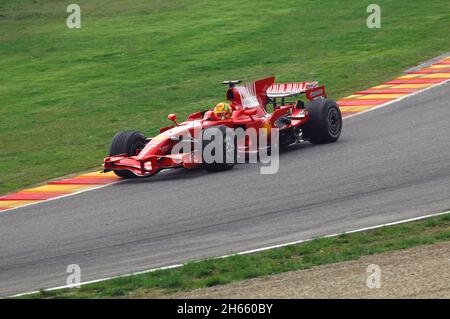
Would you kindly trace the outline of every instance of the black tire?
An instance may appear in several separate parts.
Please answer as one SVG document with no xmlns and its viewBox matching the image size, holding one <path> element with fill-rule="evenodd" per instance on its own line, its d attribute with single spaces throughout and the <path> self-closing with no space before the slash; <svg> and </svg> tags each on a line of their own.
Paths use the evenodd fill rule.
<svg viewBox="0 0 450 319">
<path fill-rule="evenodd" d="M 315 99 L 305 106 L 310 117 L 309 121 L 302 128 L 305 137 L 313 144 L 318 144 L 336 142 L 340 136 L 342 128 L 342 116 L 339 107 L 334 100 L 327 99 Z"/>
<path fill-rule="evenodd" d="M 237 160 L 236 136 L 229 130 L 228 131 L 226 126 L 216 126 L 205 129 L 202 134 L 203 143 L 202 144 L 202 154 L 204 154 L 205 149 L 209 144 L 214 143 L 214 137 L 220 135 L 221 137 L 222 157 L 209 163 L 203 159 L 203 168 L 209 172 L 216 172 L 229 170 L 233 168 Z M 208 132 L 213 137 L 211 138 L 204 134 Z"/>
<path fill-rule="evenodd" d="M 138 154 L 139 150 L 142 150 L 146 143 L 146 138 L 142 133 L 135 131 L 124 131 L 116 134 L 113 138 L 110 148 L 109 152 L 109 156 L 112 156 L 125 153 L 129 156 L 133 156 Z M 132 178 L 137 176 L 130 171 L 126 170 L 114 170 L 114 173 L 120 177 L 125 178 Z"/>
</svg>

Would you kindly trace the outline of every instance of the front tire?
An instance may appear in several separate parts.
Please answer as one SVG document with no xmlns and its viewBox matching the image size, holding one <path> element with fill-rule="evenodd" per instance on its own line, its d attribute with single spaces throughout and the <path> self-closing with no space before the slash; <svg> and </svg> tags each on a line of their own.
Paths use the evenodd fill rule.
<svg viewBox="0 0 450 319">
<path fill-rule="evenodd" d="M 237 156 L 236 139 L 233 133 L 228 130 L 226 126 L 214 126 L 216 127 L 211 127 L 204 130 L 202 135 L 203 141 L 203 147 L 202 151 L 203 157 L 203 168 L 209 172 L 216 172 L 230 170 L 235 166 Z M 215 152 L 212 152 L 213 161 L 205 161 L 205 150 L 210 151 L 212 147 L 214 147 L 213 151 L 221 148 L 222 156 L 216 155 Z M 219 137 L 218 141 L 214 140 Z"/>
<path fill-rule="evenodd" d="M 116 134 L 113 138 L 110 148 L 109 152 L 109 156 L 112 156 L 125 153 L 129 156 L 134 156 L 138 154 L 144 148 L 146 143 L 146 139 L 144 135 L 137 131 L 124 131 Z M 133 178 L 137 176 L 129 170 L 114 170 L 114 173 L 120 177 L 125 178 Z"/>
<path fill-rule="evenodd" d="M 339 139 L 342 128 L 342 116 L 339 107 L 335 101 L 328 99 L 317 99 L 312 101 L 306 106 L 310 119 L 304 126 L 302 129 L 305 137 L 309 139 L 312 144 L 319 144 L 335 142 Z"/>
</svg>

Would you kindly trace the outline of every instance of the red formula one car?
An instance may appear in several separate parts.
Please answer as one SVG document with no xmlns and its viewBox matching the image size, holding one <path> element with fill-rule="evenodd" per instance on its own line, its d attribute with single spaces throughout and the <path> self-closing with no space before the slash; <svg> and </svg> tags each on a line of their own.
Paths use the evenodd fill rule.
<svg viewBox="0 0 450 319">
<path fill-rule="evenodd" d="M 232 158 L 236 159 L 238 154 L 248 154 L 253 151 L 260 152 L 259 141 L 227 135 L 230 128 L 266 130 L 270 136 L 271 129 L 278 129 L 278 145 L 285 146 L 309 140 L 313 144 L 336 142 L 341 134 L 342 120 L 340 110 L 335 101 L 326 98 L 324 86 L 319 86 L 317 82 L 302 82 L 282 84 L 274 84 L 274 76 L 251 83 L 240 85 L 241 81 L 224 81 L 229 87 L 225 95 L 231 108 L 231 115 L 227 118 L 217 117 L 213 110 L 206 110 L 189 115 L 186 121 L 178 124 L 175 114 L 171 114 L 167 117 L 175 124 L 160 129 L 160 134 L 152 138 L 146 138 L 142 133 L 135 131 L 118 132 L 113 138 L 108 157 L 104 159 L 104 171 L 113 171 L 119 176 L 124 178 L 152 176 L 163 169 L 182 167 L 188 168 L 201 166 L 210 171 L 218 171 L 231 169 L 236 161 L 202 161 L 202 150 L 213 140 L 203 139 L 201 148 L 192 147 L 189 152 L 174 150 L 175 146 L 181 143 L 194 144 L 198 142 L 199 131 L 202 138 L 211 130 L 219 131 L 224 136 L 221 140 L 224 158 L 232 153 Z M 298 96 L 305 95 L 308 103 L 303 102 Z M 268 107 L 272 108 L 271 114 Z"/>
</svg>

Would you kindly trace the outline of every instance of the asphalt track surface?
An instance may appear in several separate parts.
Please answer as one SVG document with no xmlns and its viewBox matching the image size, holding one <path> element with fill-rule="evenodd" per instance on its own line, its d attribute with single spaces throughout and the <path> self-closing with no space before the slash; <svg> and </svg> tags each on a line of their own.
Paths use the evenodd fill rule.
<svg viewBox="0 0 450 319">
<path fill-rule="evenodd" d="M 0 213 L 0 297 L 44 288 L 66 285 L 68 264 L 78 264 L 81 268 L 82 281 L 86 281 L 180 263 L 190 260 L 248 250 L 410 218 L 450 210 L 450 82 L 388 106 L 345 120 L 342 136 L 338 143 L 316 146 L 305 144 L 294 147 L 280 155 L 280 171 L 274 175 L 261 175 L 257 164 L 238 165 L 231 171 L 211 175 L 201 170 L 183 170 L 167 171 L 148 179 L 128 181 L 72 196 Z"/>
</svg>

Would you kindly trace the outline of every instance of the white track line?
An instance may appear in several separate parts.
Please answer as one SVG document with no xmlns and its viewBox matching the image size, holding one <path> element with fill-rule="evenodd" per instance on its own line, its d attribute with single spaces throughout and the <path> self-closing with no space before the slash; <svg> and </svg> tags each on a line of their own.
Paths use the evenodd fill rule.
<svg viewBox="0 0 450 319">
<path fill-rule="evenodd" d="M 392 101 L 383 104 L 362 112 L 357 113 L 353 115 L 347 116 L 344 119 L 352 118 L 381 108 L 402 100 L 409 97 L 415 96 L 428 90 L 445 84 L 450 82 L 450 78 L 448 80 L 431 86 Z M 419 217 L 398 221 L 390 223 L 377 225 L 345 232 L 347 234 L 393 225 L 429 218 L 450 213 L 450 211 L 421 216 Z M 95 283 L 112 279 L 125 277 L 153 272 L 159 270 L 177 268 L 183 266 L 183 264 L 174 264 L 176 265 L 171 265 L 128 274 L 109 277 L 85 282 L 79 284 L 80 286 Z M 252 250 L 240 252 L 233 254 L 220 256 L 214 258 L 224 258 L 236 255 L 241 255 L 273 249 L 295 244 L 299 244 L 313 240 L 314 238 L 302 240 L 285 243 L 272 246 L 264 247 Z M 94 188 L 81 191 L 71 194 L 65 195 L 51 199 L 52 200 L 75 195 L 87 191 L 97 189 L 122 182 L 123 181 L 113 182 L 113 183 L 104 185 Z M 45 291 L 50 291 L 67 288 L 75 287 L 68 285 L 45 289 Z M 9 296 L 12 298 L 38 293 L 40 291 L 35 291 Z M 336 237 L 342 234 L 333 234 L 322 236 L 322 238 Z M 43 203 L 48 201 L 41 202 L 33 203 L 26 205 L 27 206 Z M 3 211 L 4 212 L 14 209 L 20 208 L 26 206 L 21 206 Z"/>
<path fill-rule="evenodd" d="M 220 259 L 238 255 L 243 255 L 260 252 L 276 248 L 280 248 L 307 242 L 320 238 L 330 238 L 339 236 L 345 234 L 349 234 L 361 232 L 380 228 L 390 226 L 416 221 L 448 214 L 450 214 L 450 210 L 445 212 L 441 212 L 397 221 L 394 222 L 376 225 L 348 231 L 340 233 L 336 233 L 308 239 L 294 241 L 260 248 L 221 256 L 213 257 L 213 259 Z M 61 289 L 72 288 L 100 282 L 118 278 L 125 278 L 131 276 L 144 274 L 162 270 L 178 268 L 182 267 L 184 264 L 175 264 L 172 265 L 154 268 L 138 272 L 135 272 L 123 275 L 114 276 L 83 282 L 76 285 L 68 285 L 44 289 L 44 291 L 52 291 Z M 15 298 L 38 293 L 41 291 L 33 291 L 31 292 L 22 293 L 6 297 L 9 298 Z M 202 261 L 200 260 L 196 262 Z"/>
<path fill-rule="evenodd" d="M 371 230 L 384 227 L 416 221 L 433 217 L 436 217 L 441 215 L 450 214 L 450 210 L 445 212 L 442 212 L 433 214 L 425 215 L 413 218 L 402 220 L 397 221 L 389 223 L 376 225 L 340 233 L 336 233 L 313 238 L 286 243 L 270 246 L 252 250 L 237 253 L 219 257 L 217 258 L 222 258 L 229 257 L 235 255 L 242 255 L 269 250 L 275 248 L 279 248 L 291 245 L 298 244 L 306 242 L 311 241 L 318 238 L 327 238 L 336 237 L 345 234 L 349 234 Z"/>
<path fill-rule="evenodd" d="M 10 212 L 10 211 L 30 206 L 35 205 L 42 204 L 51 201 L 80 194 L 86 192 L 99 189 L 122 182 L 124 181 L 122 180 L 118 180 L 120 181 L 113 182 L 106 184 L 95 186 L 82 190 L 52 198 L 46 200 L 42 200 L 35 202 L 15 207 L 10 208 L 3 210 L 0 211 L 0 216 L 4 213 Z M 48 184 L 46 184 L 42 186 L 46 186 Z M 87 185 L 89 184 L 85 184 L 83 185 Z M 21 200 L 16 200 L 19 201 Z"/>
</svg>

